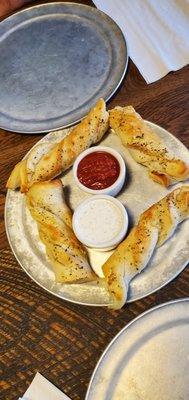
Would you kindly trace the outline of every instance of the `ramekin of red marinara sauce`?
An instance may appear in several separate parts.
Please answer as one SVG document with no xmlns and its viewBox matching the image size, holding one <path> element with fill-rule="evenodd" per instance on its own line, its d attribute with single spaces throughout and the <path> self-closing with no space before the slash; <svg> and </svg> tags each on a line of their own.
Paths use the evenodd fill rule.
<svg viewBox="0 0 189 400">
<path fill-rule="evenodd" d="M 74 177 L 76 181 L 80 188 L 91 193 L 95 194 L 104 193 L 109 194 L 115 196 L 121 189 L 123 185 L 125 178 L 125 164 L 123 159 L 119 153 L 113 149 L 108 147 L 100 146 L 96 146 L 85 151 L 79 156 L 75 162 L 73 167 L 73 171 Z"/>
<path fill-rule="evenodd" d="M 108 152 L 104 151 L 95 151 L 88 154 L 82 158 L 78 165 L 77 172 L 77 176 L 80 182 L 85 186 L 91 189 L 97 190 L 101 190 L 106 188 L 112 185 L 118 179 L 120 172 L 120 166 L 118 161 L 113 155 Z"/>
</svg>

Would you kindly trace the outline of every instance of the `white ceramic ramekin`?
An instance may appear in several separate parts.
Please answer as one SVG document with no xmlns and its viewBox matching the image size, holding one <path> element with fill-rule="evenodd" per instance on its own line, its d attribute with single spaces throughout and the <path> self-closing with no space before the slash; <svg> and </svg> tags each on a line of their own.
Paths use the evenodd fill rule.
<svg viewBox="0 0 189 400">
<path fill-rule="evenodd" d="M 122 188 L 125 180 L 126 172 L 126 168 L 125 163 L 121 155 L 115 150 L 109 147 L 101 146 L 94 146 L 82 152 L 77 158 L 74 163 L 73 168 L 73 173 L 74 179 L 79 188 L 83 190 L 88 193 L 98 195 L 105 194 L 113 196 L 116 196 Z M 77 169 L 80 162 L 85 156 L 93 152 L 97 152 L 99 151 L 108 152 L 116 158 L 119 164 L 120 168 L 120 173 L 116 181 L 110 186 L 104 189 L 97 190 L 91 189 L 82 184 L 79 180 L 77 174 Z"/>
<path fill-rule="evenodd" d="M 96 195 L 84 200 L 76 209 L 73 215 L 72 223 L 74 232 L 77 237 L 85 246 L 101 251 L 108 251 L 116 247 L 125 237 L 128 227 L 128 216 L 125 208 L 120 201 L 111 196 L 105 195 Z"/>
</svg>

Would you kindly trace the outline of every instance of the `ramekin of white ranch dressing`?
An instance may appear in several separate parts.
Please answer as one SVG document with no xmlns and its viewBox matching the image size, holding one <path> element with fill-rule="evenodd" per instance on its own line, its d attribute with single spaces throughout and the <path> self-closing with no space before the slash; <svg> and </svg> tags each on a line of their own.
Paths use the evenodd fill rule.
<svg viewBox="0 0 189 400">
<path fill-rule="evenodd" d="M 96 249 L 100 251 L 108 251 L 114 248 L 122 241 L 126 234 L 128 227 L 128 216 L 125 207 L 116 199 L 108 195 L 95 195 L 82 202 L 76 209 L 73 216 L 73 229 L 76 236 L 85 246 Z"/>
</svg>

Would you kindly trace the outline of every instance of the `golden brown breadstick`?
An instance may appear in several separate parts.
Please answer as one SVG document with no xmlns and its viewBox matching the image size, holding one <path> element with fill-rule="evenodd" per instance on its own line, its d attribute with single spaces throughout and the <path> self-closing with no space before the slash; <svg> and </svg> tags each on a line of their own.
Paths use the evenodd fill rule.
<svg viewBox="0 0 189 400">
<path fill-rule="evenodd" d="M 118 309 L 122 307 L 126 301 L 129 282 L 146 267 L 156 247 L 161 246 L 174 232 L 178 224 L 189 217 L 189 186 L 183 186 L 168 194 L 168 195 L 141 214 L 138 224 L 133 228 L 127 237 L 118 247 L 112 255 L 103 266 L 103 270 L 105 278 L 102 282 L 109 292 L 112 300 L 111 308 Z"/>
<path fill-rule="evenodd" d="M 61 180 L 58 180 L 35 183 L 31 186 L 26 195 L 26 202 L 32 216 L 37 223 L 40 238 L 46 247 L 46 252 L 55 274 L 55 281 L 63 283 L 71 283 L 92 281 L 96 279 L 95 275 L 89 264 L 87 253 L 83 246 L 77 239 L 72 229 L 72 214 L 65 202 Z"/>
<path fill-rule="evenodd" d="M 44 148 L 43 143 L 33 149 L 32 158 L 38 158 L 38 160 L 33 171 L 30 168 L 31 155 L 16 165 L 9 178 L 7 184 L 7 188 L 15 190 L 13 189 L 20 187 L 22 192 L 26 192 L 29 187 L 35 182 L 49 180 L 54 178 L 73 165 L 73 163 L 78 155 L 93 144 L 99 142 L 108 128 L 109 124 L 109 117 L 104 100 L 100 99 L 85 118 L 76 126 L 72 129 L 70 133 L 66 136 L 58 143 L 54 145 L 44 154 Z M 37 154 L 35 157 L 35 151 Z"/>
<path fill-rule="evenodd" d="M 165 186 L 169 186 L 172 183 L 185 180 L 189 178 L 189 164 L 187 165 L 182 159 L 176 159 L 163 142 L 158 136 L 133 108 L 132 106 L 127 106 L 125 107 L 116 107 L 110 111 L 110 126 L 120 137 L 123 145 L 127 147 L 135 161 L 145 166 L 149 169 L 149 176 L 155 181 Z"/>
</svg>

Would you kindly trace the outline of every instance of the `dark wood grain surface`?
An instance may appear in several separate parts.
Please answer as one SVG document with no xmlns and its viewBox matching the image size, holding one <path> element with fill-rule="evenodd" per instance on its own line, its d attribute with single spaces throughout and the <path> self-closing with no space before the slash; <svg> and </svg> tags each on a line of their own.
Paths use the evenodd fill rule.
<svg viewBox="0 0 189 400">
<path fill-rule="evenodd" d="M 24 272 L 16 261 L 9 247 L 5 232 L 3 212 L 6 193 L 5 184 L 13 167 L 43 135 L 23 135 L 0 130 L 1 154 L 0 163 L 0 270 L 1 290 L 0 309 L 1 314 L 0 337 L 0 399 L 7 400 L 15 400 L 24 393 L 37 371 L 42 374 L 70 396 L 74 400 L 84 400 L 87 386 L 96 363 L 107 345 L 114 336 L 123 326 L 144 311 L 157 304 L 178 298 L 189 296 L 189 274 L 186 269 L 168 286 L 140 301 L 127 305 L 121 311 L 113 311 L 103 308 L 83 307 L 66 302 L 52 296 L 36 285 Z M 156 83 L 147 85 L 134 65 L 130 60 L 127 73 L 120 88 L 108 104 L 109 109 L 118 105 L 132 104 L 141 113 L 144 118 L 162 126 L 170 131 L 189 148 L 189 66 L 178 71 L 171 73 Z M 77 1 L 87 4 L 92 5 L 91 1 Z"/>
</svg>

